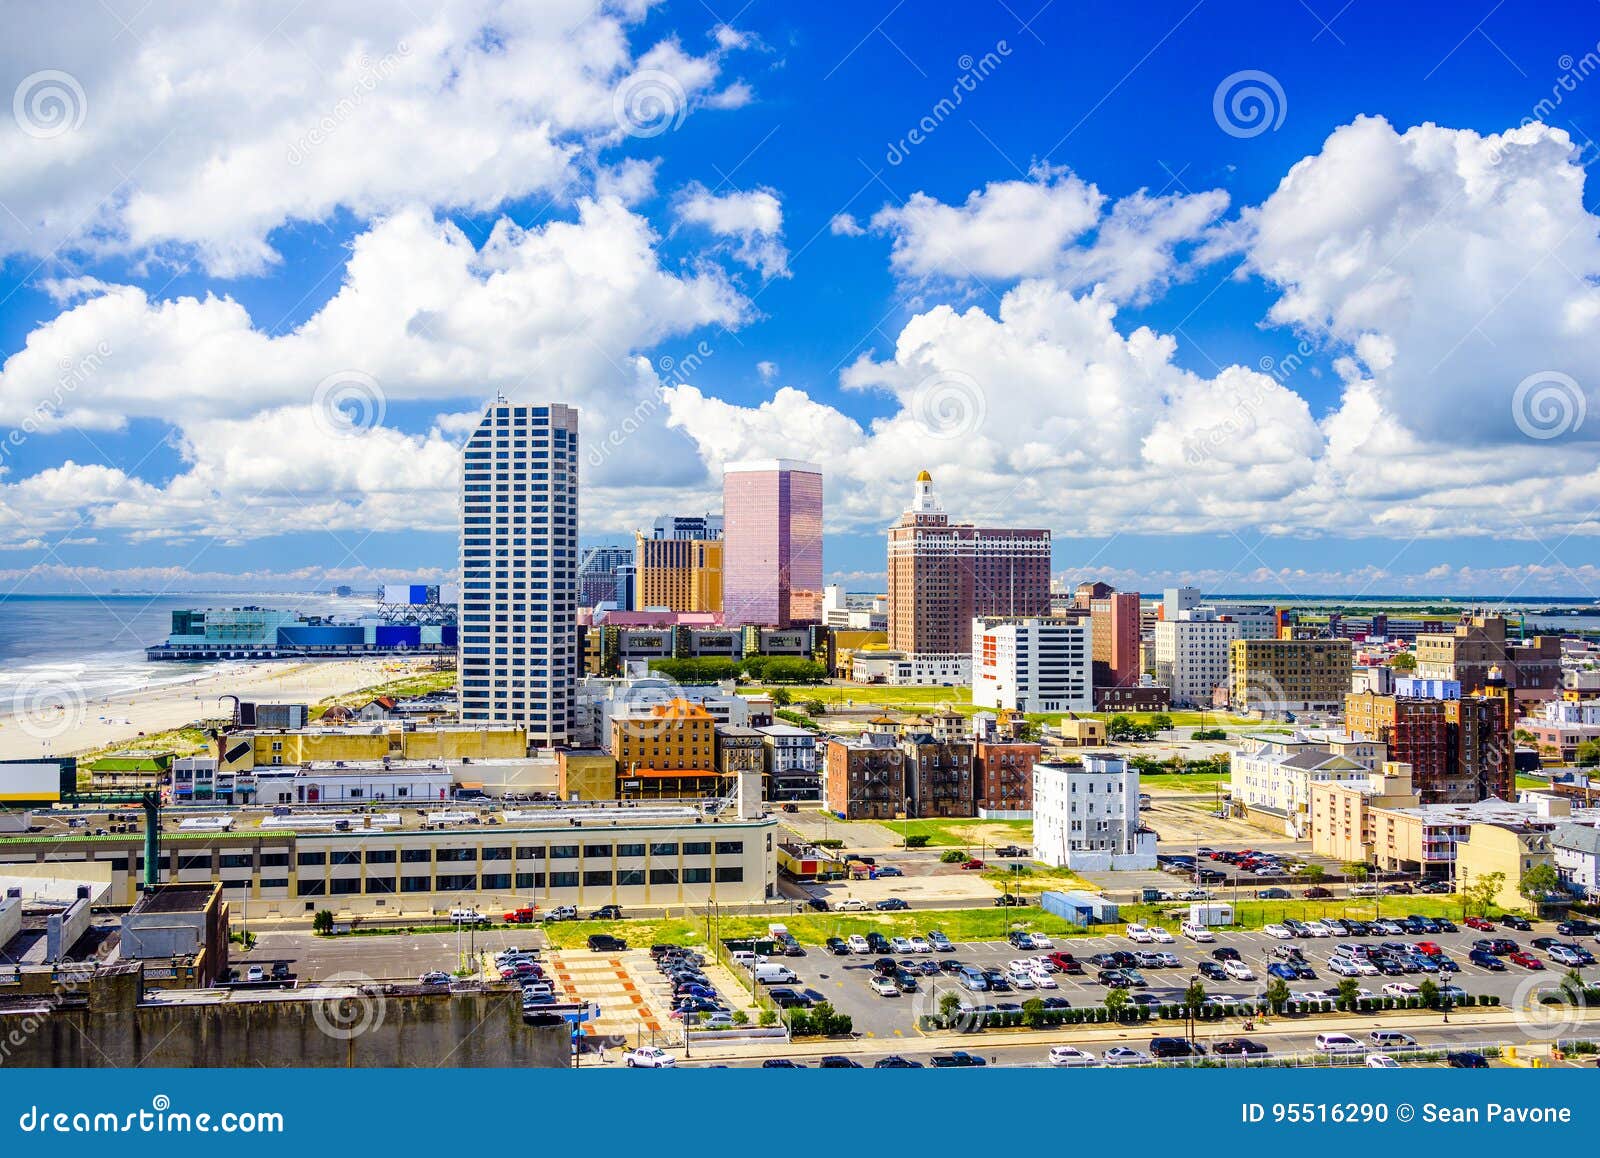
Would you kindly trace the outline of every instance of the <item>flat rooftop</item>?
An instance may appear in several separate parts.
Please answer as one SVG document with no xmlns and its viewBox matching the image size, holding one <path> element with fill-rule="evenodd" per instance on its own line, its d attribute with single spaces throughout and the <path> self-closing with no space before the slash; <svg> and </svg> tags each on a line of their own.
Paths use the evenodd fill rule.
<svg viewBox="0 0 1600 1158">
<path fill-rule="evenodd" d="M 176 885 L 159 886 L 153 893 L 142 893 L 128 915 L 177 913 L 203 911 L 212 894 L 214 886 L 209 884 L 196 886 Z"/>
</svg>

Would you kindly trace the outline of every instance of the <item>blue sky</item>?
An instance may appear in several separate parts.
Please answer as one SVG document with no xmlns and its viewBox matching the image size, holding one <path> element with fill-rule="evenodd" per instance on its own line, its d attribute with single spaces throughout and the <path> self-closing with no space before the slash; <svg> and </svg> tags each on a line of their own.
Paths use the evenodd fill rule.
<svg viewBox="0 0 1600 1158">
<path fill-rule="evenodd" d="M 427 19 L 338 2 L 286 20 L 131 4 L 46 18 L 0 49 L 13 115 L 0 123 L 0 465 L 0 590 L 323 585 L 453 568 L 454 445 L 493 391 L 576 401 L 599 459 L 586 472 L 584 538 L 612 539 L 661 511 L 714 509 L 721 461 L 778 453 L 821 460 L 830 480 L 826 570 L 855 588 L 881 583 L 884 527 L 925 464 L 954 516 L 1052 527 L 1059 574 L 1147 587 L 1184 578 L 1220 591 L 1600 594 L 1596 392 L 1600 385 L 1600 193 L 1590 179 L 1600 77 L 1600 4 L 1297 4 L 866 3 L 853 5 L 554 3 L 517 10 L 465 1 Z"/>
</svg>

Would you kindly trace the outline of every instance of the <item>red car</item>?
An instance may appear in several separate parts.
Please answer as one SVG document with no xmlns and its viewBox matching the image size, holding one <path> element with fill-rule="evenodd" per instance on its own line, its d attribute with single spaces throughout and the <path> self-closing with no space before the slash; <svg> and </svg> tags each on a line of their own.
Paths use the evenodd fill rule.
<svg viewBox="0 0 1600 1158">
<path fill-rule="evenodd" d="M 1467 927 L 1480 931 L 1491 932 L 1495 931 L 1496 927 L 1493 923 L 1482 917 L 1472 917 L 1466 919 L 1464 923 Z"/>
<path fill-rule="evenodd" d="M 982 870 L 985 866 L 983 861 L 975 858 L 965 861 L 960 867 L 964 870 Z"/>
<path fill-rule="evenodd" d="M 1062 970 L 1065 974 L 1083 974 L 1083 965 L 1069 953 L 1057 951 L 1048 954 L 1048 959 Z"/>
<path fill-rule="evenodd" d="M 1526 969 L 1533 970 L 1542 970 L 1544 966 L 1542 961 L 1526 952 L 1521 950 L 1508 954 L 1509 960 Z"/>
<path fill-rule="evenodd" d="M 1420 953 L 1432 958 L 1436 958 L 1444 956 L 1444 951 L 1440 945 L 1430 941 L 1417 942 L 1416 950 Z"/>
</svg>

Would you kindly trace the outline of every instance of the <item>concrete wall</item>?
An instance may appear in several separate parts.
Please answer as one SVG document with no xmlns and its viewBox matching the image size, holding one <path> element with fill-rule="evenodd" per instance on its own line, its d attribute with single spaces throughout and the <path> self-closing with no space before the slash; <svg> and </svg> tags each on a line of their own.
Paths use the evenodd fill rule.
<svg viewBox="0 0 1600 1158">
<path fill-rule="evenodd" d="M 64 912 L 50 915 L 47 920 L 47 960 L 53 963 L 61 960 L 67 956 L 72 948 L 88 931 L 91 925 L 91 904 L 88 886 L 79 888 L 80 895 Z"/>
<path fill-rule="evenodd" d="M 569 1027 L 563 1022 L 540 1026 L 524 1025 L 519 994 L 512 990 L 459 994 L 384 996 L 341 1013 L 335 1001 L 303 1000 L 137 1003 L 141 972 L 132 969 L 95 978 L 86 1008 L 58 1008 L 46 1013 L 0 1013 L 0 1067 L 371 1067 L 499 1067 L 564 1068 L 570 1063 Z"/>
<path fill-rule="evenodd" d="M 23 906 L 20 897 L 5 896 L 0 898 L 0 952 L 21 931 Z"/>
</svg>

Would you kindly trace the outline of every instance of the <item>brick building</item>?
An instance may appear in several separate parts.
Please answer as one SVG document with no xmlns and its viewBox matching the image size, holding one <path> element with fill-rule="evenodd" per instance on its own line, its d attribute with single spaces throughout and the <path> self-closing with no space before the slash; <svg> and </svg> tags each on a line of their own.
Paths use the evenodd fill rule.
<svg viewBox="0 0 1600 1158">
<path fill-rule="evenodd" d="M 974 743 L 973 766 L 977 797 L 976 807 L 979 815 L 1006 814 L 1006 818 L 1022 819 L 1027 817 L 1010 817 L 1011 813 L 1026 813 L 1030 818 L 1033 805 L 1033 770 L 1043 754 L 1039 744 L 1003 739 L 991 740 L 979 739 Z"/>
<path fill-rule="evenodd" d="M 894 734 L 884 731 L 869 731 L 857 737 L 830 739 L 827 746 L 825 787 L 827 808 L 847 819 L 891 819 L 901 811 L 905 798 L 905 757 Z"/>
</svg>

